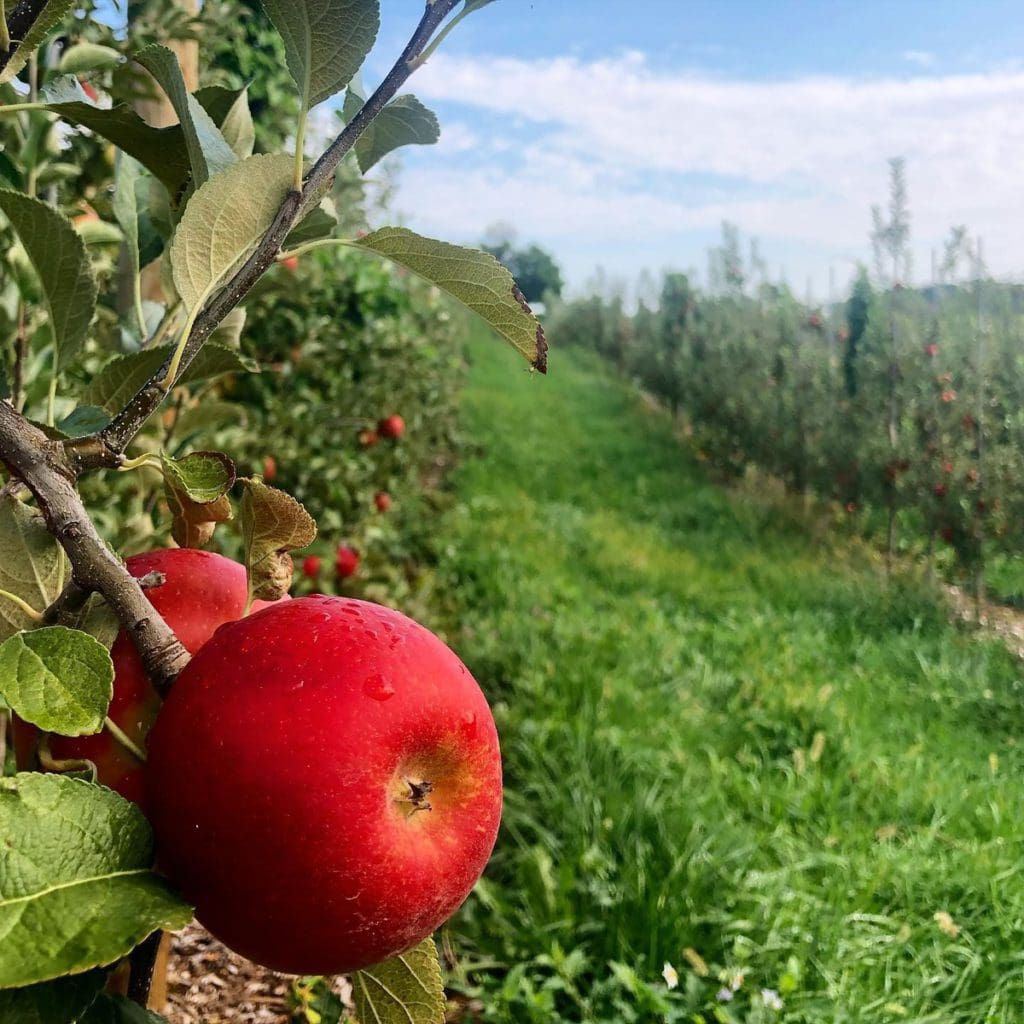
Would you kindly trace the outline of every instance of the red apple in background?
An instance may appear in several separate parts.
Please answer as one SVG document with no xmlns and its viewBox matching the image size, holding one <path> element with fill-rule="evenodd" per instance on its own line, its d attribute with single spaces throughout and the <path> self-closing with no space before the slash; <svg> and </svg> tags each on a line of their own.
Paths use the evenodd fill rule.
<svg viewBox="0 0 1024 1024">
<path fill-rule="evenodd" d="M 263 478 L 266 483 L 271 483 L 277 475 L 277 467 L 276 460 L 273 456 L 269 455 L 264 457 L 263 464 Z"/>
<path fill-rule="evenodd" d="M 79 84 L 87 96 L 94 102 L 98 101 L 99 95 L 96 89 L 91 84 L 79 78 Z"/>
<path fill-rule="evenodd" d="M 934 343 L 930 343 L 925 346 L 925 354 L 930 358 L 935 358 L 938 353 L 938 345 Z"/>
<path fill-rule="evenodd" d="M 222 624 L 243 616 L 248 593 L 245 566 L 217 554 L 196 549 L 163 549 L 130 557 L 125 564 L 136 579 L 156 571 L 166 576 L 164 584 L 146 589 L 146 596 L 190 653 L 195 653 Z M 108 715 L 134 743 L 142 748 L 161 702 L 143 669 L 142 662 L 130 637 L 123 631 L 116 638 L 111 653 L 115 669 L 114 692 Z M 97 765 L 98 781 L 137 803 L 142 803 L 141 763 L 105 729 L 96 735 L 71 738 L 54 735 L 49 738 L 50 755 L 59 760 L 88 759 Z M 267 602 L 254 602 L 253 610 L 268 607 Z"/>
<path fill-rule="evenodd" d="M 359 434 L 359 442 L 364 447 L 371 447 L 377 444 L 379 437 L 378 431 L 373 430 L 365 430 Z"/>
<path fill-rule="evenodd" d="M 199 920 L 226 945 L 259 964 L 295 975 L 332 975 L 360 969 L 410 948 L 447 920 L 469 894 L 492 850 L 500 819 L 502 785 L 498 738 L 486 700 L 465 666 L 435 635 L 400 613 L 368 602 L 319 595 L 294 600 L 221 628 L 180 675 L 151 733 L 145 784 L 160 866 L 196 907 Z"/>
<path fill-rule="evenodd" d="M 392 502 L 390 495 L 385 492 L 377 492 L 374 497 L 374 502 L 378 511 L 382 513 L 386 512 L 391 508 Z"/>
<path fill-rule="evenodd" d="M 309 555 L 302 561 L 302 572 L 305 577 L 312 579 L 317 577 L 321 570 L 321 558 L 316 555 Z"/>
<path fill-rule="evenodd" d="M 404 434 L 405 428 L 405 424 L 403 418 L 399 415 L 393 415 L 381 420 L 378 425 L 378 433 L 382 436 L 391 439 L 398 439 Z"/>
<path fill-rule="evenodd" d="M 357 572 L 360 562 L 360 555 L 356 550 L 346 545 L 340 545 L 337 550 L 335 565 L 337 575 L 343 580 L 352 576 Z"/>
<path fill-rule="evenodd" d="M 282 266 L 283 266 L 292 272 L 296 272 L 298 265 L 298 256 L 291 256 L 280 261 Z"/>
</svg>

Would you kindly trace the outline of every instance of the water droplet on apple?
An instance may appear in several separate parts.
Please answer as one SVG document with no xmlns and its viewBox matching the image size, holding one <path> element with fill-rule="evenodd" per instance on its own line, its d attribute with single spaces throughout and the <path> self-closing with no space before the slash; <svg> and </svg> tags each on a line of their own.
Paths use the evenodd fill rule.
<svg viewBox="0 0 1024 1024">
<path fill-rule="evenodd" d="M 364 692 L 373 699 L 382 702 L 387 700 L 394 696 L 395 692 L 393 685 L 389 682 L 380 674 L 373 674 L 366 679 L 363 686 Z"/>
</svg>

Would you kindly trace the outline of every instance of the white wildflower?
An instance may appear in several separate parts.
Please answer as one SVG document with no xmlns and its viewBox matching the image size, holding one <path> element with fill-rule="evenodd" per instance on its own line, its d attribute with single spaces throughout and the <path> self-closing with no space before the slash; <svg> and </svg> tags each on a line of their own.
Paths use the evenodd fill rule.
<svg viewBox="0 0 1024 1024">
<path fill-rule="evenodd" d="M 677 988 L 679 981 L 679 977 L 677 971 L 669 962 L 665 962 L 662 971 L 662 976 L 669 990 Z"/>
</svg>

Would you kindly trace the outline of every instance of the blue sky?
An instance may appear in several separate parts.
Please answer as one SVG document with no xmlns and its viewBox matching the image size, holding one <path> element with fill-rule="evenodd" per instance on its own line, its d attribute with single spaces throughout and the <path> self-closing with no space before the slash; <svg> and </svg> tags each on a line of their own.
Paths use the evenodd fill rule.
<svg viewBox="0 0 1024 1024">
<path fill-rule="evenodd" d="M 903 154 L 908 161 L 917 280 L 929 278 L 931 255 L 952 223 L 965 222 L 983 237 L 992 269 L 1007 276 L 1024 270 L 1024 250 L 1019 242 L 1024 215 L 1024 5 L 1006 0 L 979 2 L 736 0 L 498 0 L 463 22 L 410 85 L 441 117 L 443 136 L 438 147 L 404 150 L 397 176 L 397 208 L 411 227 L 454 240 L 475 240 L 495 221 L 513 224 L 523 240 L 537 240 L 555 252 L 578 289 L 600 264 L 611 278 L 632 283 L 643 269 L 702 268 L 723 217 L 756 236 L 774 277 L 783 274 L 798 290 L 826 298 L 830 275 L 842 289 L 858 259 L 869 259 L 870 203 L 886 199 L 886 157 Z M 365 75 L 369 84 L 386 69 L 422 10 L 422 0 L 384 0 L 381 37 Z"/>
</svg>

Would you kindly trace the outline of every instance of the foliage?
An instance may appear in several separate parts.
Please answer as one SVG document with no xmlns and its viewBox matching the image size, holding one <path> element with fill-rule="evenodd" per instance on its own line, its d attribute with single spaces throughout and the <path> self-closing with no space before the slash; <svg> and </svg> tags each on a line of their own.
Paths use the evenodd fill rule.
<svg viewBox="0 0 1024 1024">
<path fill-rule="evenodd" d="M 480 247 L 505 265 L 511 272 L 528 302 L 543 302 L 546 296 L 557 298 L 562 295 L 563 283 L 561 271 L 552 254 L 535 243 L 524 247 L 516 247 L 512 239 L 503 238 L 498 240 L 489 240 Z"/>
<path fill-rule="evenodd" d="M 1021 683 L 1019 663 L 1002 645 L 951 626 L 927 590 L 903 575 L 888 589 L 864 545 L 808 541 L 806 523 L 759 487 L 730 497 L 680 445 L 674 424 L 588 352 L 564 350 L 542 396 L 531 379 L 509 379 L 509 359 L 479 338 L 472 344 L 463 418 L 481 448 L 455 475 L 461 501 L 438 540 L 451 635 L 496 706 L 508 782 L 503 834 L 488 873 L 450 930 L 450 984 L 470 1021 L 476 999 L 486 1020 L 506 1022 L 784 1022 L 938 1020 L 952 1024 L 1011 1024 L 1020 1016 L 1015 934 L 1024 903 L 1016 878 L 1021 810 Z M 501 426 L 529 420 L 548 445 Z"/>
</svg>

